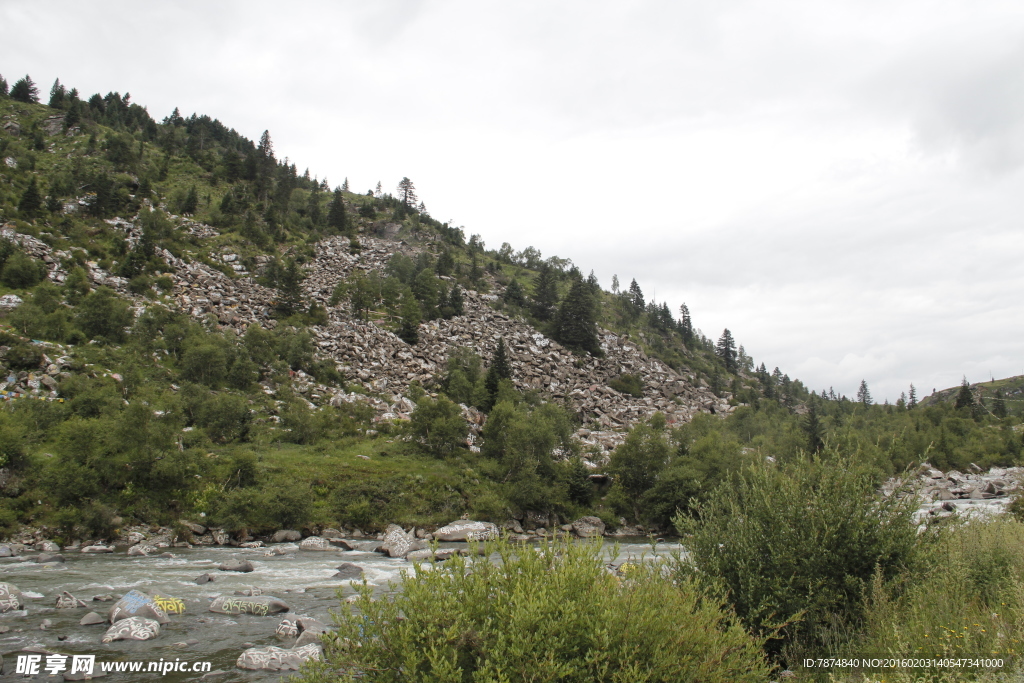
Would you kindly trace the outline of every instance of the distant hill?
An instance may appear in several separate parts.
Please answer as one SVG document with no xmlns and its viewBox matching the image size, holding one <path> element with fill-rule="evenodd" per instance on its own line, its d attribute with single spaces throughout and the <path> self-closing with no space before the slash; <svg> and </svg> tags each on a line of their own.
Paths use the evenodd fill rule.
<svg viewBox="0 0 1024 683">
<path fill-rule="evenodd" d="M 997 391 L 1001 391 L 1008 408 L 1012 412 L 1019 412 L 1020 408 L 1024 403 L 1024 375 L 1019 375 L 1006 378 L 973 383 L 969 385 L 976 399 L 989 409 Z M 921 399 L 920 404 L 924 406 L 933 405 L 940 403 L 953 403 L 960 389 L 960 385 L 943 389 Z"/>
</svg>

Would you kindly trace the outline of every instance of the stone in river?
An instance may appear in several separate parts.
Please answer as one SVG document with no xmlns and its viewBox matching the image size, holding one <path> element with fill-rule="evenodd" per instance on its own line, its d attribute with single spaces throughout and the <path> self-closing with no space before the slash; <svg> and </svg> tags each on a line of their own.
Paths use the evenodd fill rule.
<svg viewBox="0 0 1024 683">
<path fill-rule="evenodd" d="M 236 666 L 243 669 L 254 670 L 280 671 L 287 670 L 298 670 L 306 661 L 322 659 L 322 647 L 318 644 L 310 644 L 299 648 L 291 649 L 285 649 L 276 647 L 256 648 L 247 649 L 241 654 L 236 662 Z"/>
<path fill-rule="evenodd" d="M 283 601 L 273 596 L 248 596 L 244 597 L 228 596 L 217 596 L 209 606 L 209 610 L 216 613 L 229 614 L 249 614 L 257 616 L 265 616 L 277 613 L 290 611 L 290 607 Z"/>
<path fill-rule="evenodd" d="M 209 582 L 213 582 L 215 579 L 213 576 L 207 573 L 205 573 L 200 575 L 193 580 L 195 584 L 201 585 Z"/>
<path fill-rule="evenodd" d="M 301 540 L 302 537 L 300 532 L 295 530 L 279 530 L 273 535 L 272 540 L 273 543 L 280 543 L 297 541 Z"/>
<path fill-rule="evenodd" d="M 79 621 L 80 625 L 97 625 L 106 623 L 106 620 L 103 616 L 96 612 L 89 612 Z"/>
<path fill-rule="evenodd" d="M 433 533 L 434 539 L 440 541 L 476 541 L 493 539 L 498 537 L 498 527 L 490 522 L 460 520 L 451 523 L 439 529 Z"/>
<path fill-rule="evenodd" d="M 57 609 L 66 609 L 71 608 L 86 607 L 86 603 L 72 595 L 70 592 L 64 591 L 58 597 L 55 605 Z"/>
<path fill-rule="evenodd" d="M 218 566 L 219 571 L 228 571 L 241 572 L 245 573 L 254 571 L 254 566 L 247 560 L 232 559 L 225 563 Z"/>
<path fill-rule="evenodd" d="M 137 590 L 133 590 L 126 594 L 112 606 L 109 615 L 109 620 L 112 624 L 120 620 L 133 617 L 139 617 L 155 621 L 161 624 L 165 624 L 169 622 L 166 612 L 155 602 L 153 598 Z"/>
<path fill-rule="evenodd" d="M 358 580 L 363 578 L 363 572 L 362 568 L 355 564 L 346 562 L 337 567 L 337 573 L 332 577 L 344 580 Z"/>
<path fill-rule="evenodd" d="M 24 604 L 21 592 L 18 588 L 11 584 L 7 583 L 0 583 L 0 613 L 10 611 L 22 609 Z"/>
<path fill-rule="evenodd" d="M 101 642 L 108 643 L 119 640 L 148 640 L 156 637 L 160 631 L 160 623 L 155 620 L 142 617 L 133 616 L 121 619 L 107 630 Z"/>
</svg>

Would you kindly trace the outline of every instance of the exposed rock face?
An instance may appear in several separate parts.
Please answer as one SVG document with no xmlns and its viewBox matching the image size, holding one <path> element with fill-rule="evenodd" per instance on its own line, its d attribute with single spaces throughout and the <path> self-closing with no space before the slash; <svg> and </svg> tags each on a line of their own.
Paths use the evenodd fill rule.
<svg viewBox="0 0 1024 683">
<path fill-rule="evenodd" d="M 578 537 L 585 538 L 594 537 L 603 535 L 605 530 L 605 525 L 600 518 L 593 516 L 585 516 L 572 523 L 571 527 Z"/>
<path fill-rule="evenodd" d="M 498 537 L 499 531 L 495 524 L 488 522 L 461 520 L 451 523 L 435 531 L 433 535 L 437 541 L 474 541 L 489 540 Z"/>
<path fill-rule="evenodd" d="M 165 624 L 169 622 L 166 612 L 157 605 L 153 598 L 137 590 L 133 590 L 126 594 L 111 607 L 108 618 L 112 624 L 118 621 L 134 617 L 139 617 L 155 621 L 161 624 Z"/>
<path fill-rule="evenodd" d="M 283 601 L 273 596 L 250 596 L 246 597 L 224 596 L 219 596 L 210 604 L 209 611 L 225 614 L 249 614 L 257 616 L 263 616 L 290 611 L 290 607 Z"/>
<path fill-rule="evenodd" d="M 236 662 L 236 666 L 241 669 L 274 671 L 297 670 L 307 661 L 322 659 L 322 647 L 318 644 L 309 644 L 293 649 L 285 649 L 276 647 L 258 648 L 251 648 L 246 650 L 241 654 Z"/>
<path fill-rule="evenodd" d="M 106 631 L 102 639 L 103 644 L 121 640 L 149 640 L 158 636 L 160 631 L 160 623 L 155 620 L 136 616 L 120 619 Z"/>
</svg>

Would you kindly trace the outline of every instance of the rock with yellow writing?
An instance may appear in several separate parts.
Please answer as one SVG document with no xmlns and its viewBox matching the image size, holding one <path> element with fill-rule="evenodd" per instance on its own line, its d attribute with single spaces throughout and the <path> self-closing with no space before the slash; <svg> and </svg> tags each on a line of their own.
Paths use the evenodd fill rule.
<svg viewBox="0 0 1024 683">
<path fill-rule="evenodd" d="M 109 613 L 109 620 L 112 624 L 123 619 L 134 617 L 140 617 L 153 620 L 161 624 L 170 623 L 166 612 L 156 603 L 153 598 L 137 590 L 131 590 L 113 605 Z"/>
<path fill-rule="evenodd" d="M 185 613 L 186 609 L 185 603 L 182 599 L 174 597 L 164 596 L 155 593 L 152 597 L 155 604 L 163 610 L 167 615 L 180 615 Z"/>
<path fill-rule="evenodd" d="M 208 610 L 213 612 L 225 614 L 248 614 L 258 616 L 263 616 L 290 611 L 290 607 L 283 601 L 273 596 L 219 596 L 212 601 Z"/>
</svg>

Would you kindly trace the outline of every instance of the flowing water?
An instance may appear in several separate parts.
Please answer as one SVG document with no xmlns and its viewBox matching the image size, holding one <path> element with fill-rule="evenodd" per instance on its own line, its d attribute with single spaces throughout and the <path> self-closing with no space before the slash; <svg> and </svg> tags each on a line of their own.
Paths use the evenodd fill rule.
<svg viewBox="0 0 1024 683">
<path fill-rule="evenodd" d="M 65 553 L 66 563 L 41 565 L 12 558 L 0 559 L 0 582 L 10 583 L 22 591 L 26 609 L 0 615 L 0 624 L 11 629 L 0 636 L 4 680 L 61 681 L 60 675 L 50 676 L 43 671 L 33 679 L 14 676 L 15 660 L 22 649 L 33 646 L 64 655 L 96 655 L 96 663 L 129 660 L 148 662 L 157 661 L 211 662 L 211 670 L 225 672 L 205 679 L 219 683 L 239 681 L 281 681 L 289 673 L 245 671 L 234 666 L 239 654 L 248 647 L 290 647 L 294 640 L 275 636 L 275 628 L 282 619 L 308 615 L 331 626 L 330 611 L 339 605 L 338 591 L 343 597 L 356 593 L 350 582 L 332 578 L 339 563 L 348 562 L 359 565 L 376 594 L 387 592 L 410 562 L 388 558 L 372 551 L 299 551 L 296 544 L 279 544 L 290 552 L 284 555 L 266 556 L 266 549 L 210 548 L 170 549 L 174 557 L 129 557 L 123 552 L 108 554 Z M 112 594 L 117 597 L 133 589 L 152 594 L 181 598 L 187 606 L 184 615 L 172 615 L 156 639 L 142 642 L 126 641 L 102 644 L 101 639 L 109 625 L 80 626 L 79 621 L 91 609 L 105 617 L 113 603 L 93 601 L 93 595 Z M 266 594 L 285 600 L 291 612 L 263 617 L 247 615 L 223 615 L 208 611 L 209 602 L 218 595 L 226 595 L 255 586 Z M 201 673 L 110 673 L 103 681 L 199 681 Z M 652 555 L 651 545 L 637 538 L 619 543 L 617 557 L 612 558 L 612 544 L 606 544 L 603 553 L 610 562 Z M 256 567 L 252 573 L 220 572 L 216 566 L 232 558 L 248 560 Z M 87 603 L 87 608 L 55 610 L 56 598 L 64 590 Z M 676 544 L 659 544 L 655 553 L 660 555 L 681 549 Z M 205 572 L 214 576 L 214 582 L 198 585 L 193 580 Z M 45 618 L 53 625 L 44 631 L 38 628 Z M 465 547 L 465 543 L 445 543 L 441 547 Z"/>
</svg>

